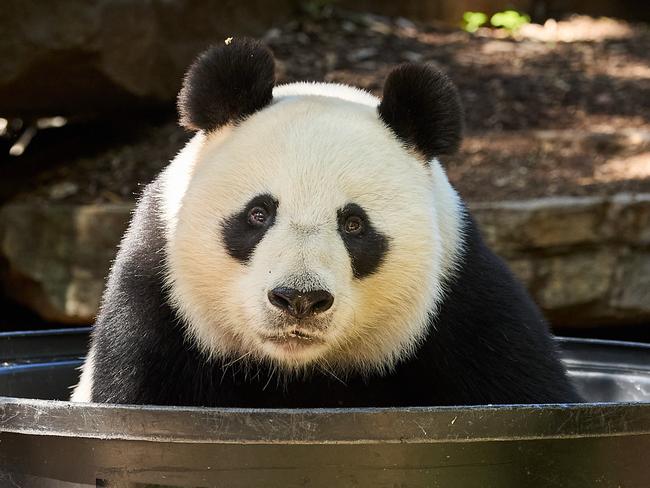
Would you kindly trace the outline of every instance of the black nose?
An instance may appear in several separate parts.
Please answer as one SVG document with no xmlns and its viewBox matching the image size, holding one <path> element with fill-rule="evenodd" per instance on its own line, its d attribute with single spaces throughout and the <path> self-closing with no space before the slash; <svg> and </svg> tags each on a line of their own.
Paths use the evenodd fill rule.
<svg viewBox="0 0 650 488">
<path fill-rule="evenodd" d="M 330 293 L 324 290 L 315 290 L 303 292 L 292 288 L 284 287 L 279 287 L 269 291 L 268 296 L 269 301 L 275 306 L 296 318 L 302 318 L 328 310 L 333 304 L 334 298 Z"/>
</svg>

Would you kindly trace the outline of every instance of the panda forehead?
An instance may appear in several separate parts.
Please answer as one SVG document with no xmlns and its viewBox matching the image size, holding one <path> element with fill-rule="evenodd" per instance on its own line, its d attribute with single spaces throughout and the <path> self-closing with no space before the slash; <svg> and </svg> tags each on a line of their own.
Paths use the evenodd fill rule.
<svg viewBox="0 0 650 488">
<path fill-rule="evenodd" d="M 330 96 L 315 94 L 282 96 L 275 99 L 271 105 L 250 117 L 240 125 L 241 130 L 285 138 L 300 148 L 305 142 L 310 147 L 318 147 L 318 143 L 329 144 L 336 141 L 348 148 L 358 147 L 362 148 L 361 144 L 351 144 L 356 141 L 362 143 L 364 139 L 384 139 L 387 132 L 377 114 L 375 106 Z"/>
<path fill-rule="evenodd" d="M 276 86 L 273 90 L 273 100 L 276 102 L 283 99 L 311 96 L 318 96 L 331 98 L 355 103 L 375 108 L 379 105 L 380 100 L 371 94 L 361 89 L 347 85 L 333 83 L 311 82 L 299 82 Z"/>
<path fill-rule="evenodd" d="M 245 170 L 248 166 L 266 181 L 278 176 L 293 182 L 315 179 L 340 185 L 351 179 L 352 185 L 358 189 L 360 182 L 354 178 L 365 178 L 365 184 L 377 184 L 390 187 L 390 180 L 418 179 L 429 174 L 422 161 L 406 150 L 379 118 L 374 105 L 328 96 L 310 94 L 279 97 L 272 105 L 242 121 L 233 130 L 223 148 L 238 171 Z M 375 98 L 365 92 L 361 92 L 367 97 Z"/>
</svg>

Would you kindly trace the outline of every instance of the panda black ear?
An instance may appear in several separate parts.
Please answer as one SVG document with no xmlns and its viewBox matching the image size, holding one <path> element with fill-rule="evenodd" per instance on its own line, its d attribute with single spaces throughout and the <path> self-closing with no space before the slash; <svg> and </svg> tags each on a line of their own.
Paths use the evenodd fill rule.
<svg viewBox="0 0 650 488">
<path fill-rule="evenodd" d="M 463 113 L 457 89 L 451 80 L 442 72 L 430 65 L 409 63 L 398 66 L 390 73 L 385 83 L 382 100 L 378 108 L 379 116 L 406 145 L 422 154 L 428 160 L 439 155 L 455 153 L 460 145 L 463 127 Z"/>
<path fill-rule="evenodd" d="M 257 41 L 245 38 L 231 39 L 220 45 L 214 45 L 199 55 L 186 73 L 178 99 L 178 107 L 181 125 L 192 130 L 212 131 L 230 122 L 239 120 L 267 106 L 272 101 L 272 92 L 275 82 L 275 65 L 273 56 L 269 49 Z"/>
</svg>

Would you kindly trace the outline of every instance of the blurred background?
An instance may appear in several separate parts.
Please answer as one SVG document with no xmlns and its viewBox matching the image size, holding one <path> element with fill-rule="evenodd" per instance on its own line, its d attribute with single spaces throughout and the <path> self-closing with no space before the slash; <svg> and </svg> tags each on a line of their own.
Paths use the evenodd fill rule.
<svg viewBox="0 0 650 488">
<path fill-rule="evenodd" d="M 321 80 L 354 84 L 380 95 L 384 78 L 394 65 L 407 61 L 436 63 L 448 72 L 459 88 L 466 109 L 467 135 L 460 154 L 443 160 L 451 180 L 472 209 L 490 243 L 525 283 L 559 334 L 650 341 L 650 2 L 627 0 L 381 0 L 274 0 L 152 0 L 135 2 L 126 0 L 4 0 L 0 12 L 0 331 L 38 329 L 92 324 L 110 264 L 140 189 L 162 169 L 190 136 L 176 125 L 175 100 L 184 71 L 195 55 L 210 44 L 232 36 L 247 35 L 262 38 L 276 54 L 278 81 Z"/>
</svg>

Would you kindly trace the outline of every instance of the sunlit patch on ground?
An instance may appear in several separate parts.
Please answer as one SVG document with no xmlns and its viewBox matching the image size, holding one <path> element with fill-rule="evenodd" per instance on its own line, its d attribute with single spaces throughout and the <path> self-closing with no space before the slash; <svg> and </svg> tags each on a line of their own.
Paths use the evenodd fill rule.
<svg viewBox="0 0 650 488">
<path fill-rule="evenodd" d="M 592 179 L 581 179 L 579 183 L 611 182 L 629 180 L 650 178 L 650 152 L 644 152 L 639 154 L 635 154 L 630 156 L 617 158 L 612 159 L 597 167 Z"/>
<path fill-rule="evenodd" d="M 575 15 L 566 20 L 557 21 L 549 18 L 543 25 L 533 23 L 524 25 L 518 30 L 517 34 L 520 38 L 548 42 L 604 41 L 602 40 L 627 38 L 634 35 L 634 31 L 628 23 L 610 18 L 595 18 L 587 16 Z"/>
</svg>

